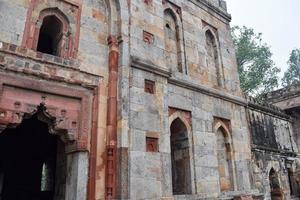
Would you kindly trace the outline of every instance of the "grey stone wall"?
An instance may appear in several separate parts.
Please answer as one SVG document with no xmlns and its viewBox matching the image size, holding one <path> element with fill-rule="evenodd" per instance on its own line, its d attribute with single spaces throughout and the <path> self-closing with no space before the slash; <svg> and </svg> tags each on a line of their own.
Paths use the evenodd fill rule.
<svg viewBox="0 0 300 200">
<path fill-rule="evenodd" d="M 249 175 L 251 155 L 249 135 L 244 105 L 246 105 L 240 90 L 234 51 L 230 31 L 229 23 L 230 17 L 225 13 L 214 12 L 210 6 L 220 6 L 219 1 L 209 1 L 209 5 L 204 2 L 176 0 L 168 2 L 162 6 L 162 1 L 154 0 L 147 5 L 137 0 L 132 0 L 131 5 L 131 27 L 130 49 L 133 62 L 130 72 L 129 107 L 129 181 L 128 186 L 130 199 L 174 199 L 226 198 L 232 198 L 238 194 L 252 194 Z M 188 127 L 188 133 L 191 154 L 190 158 L 192 183 L 192 194 L 185 196 L 174 196 L 172 189 L 172 172 L 170 138 L 170 125 L 174 119 L 168 114 L 171 107 L 191 114 L 191 123 Z M 165 57 L 164 18 L 163 20 L 164 9 L 171 2 L 171 8 L 177 8 L 182 17 L 181 28 L 184 38 L 183 43 L 186 63 L 183 63 L 186 73 L 174 72 L 170 75 Z M 232 147 L 233 191 L 221 192 L 219 169 L 216 146 L 215 118 L 223 119 L 230 122 L 230 138 Z M 224 87 L 215 87 L 213 83 L 209 81 L 208 72 L 211 66 L 207 66 L 206 55 L 206 46 L 205 32 L 208 28 L 212 29 L 217 37 L 220 66 L 223 75 Z M 159 152 L 146 152 L 146 136 L 154 133 L 158 136 L 159 144 Z M 144 92 L 144 83 L 145 79 L 155 81 L 155 95 Z M 144 43 L 143 38 L 143 31 L 153 34 L 153 43 Z"/>
<path fill-rule="evenodd" d="M 251 142 L 252 154 L 251 173 L 252 187 L 257 190 L 267 199 L 271 199 L 271 192 L 269 175 L 272 168 L 277 173 L 281 192 L 284 197 L 291 200 L 291 188 L 295 181 L 298 170 L 298 149 L 293 136 L 292 121 L 289 115 L 288 115 L 283 111 L 278 108 L 268 104 L 260 104 L 250 99 L 247 111 L 249 127 L 252 139 Z M 288 171 L 296 175 L 290 177 Z M 299 192 L 294 190 L 297 197 L 298 193 Z"/>
<path fill-rule="evenodd" d="M 13 1 L 7 0 L 1 0 L 0 3 L 0 25 L 1 23 L 0 30 L 0 40 L 5 42 L 10 43 L 17 45 L 21 45 L 22 40 L 24 31 L 28 5 L 27 1 L 21 1 L 17 0 Z"/>
</svg>

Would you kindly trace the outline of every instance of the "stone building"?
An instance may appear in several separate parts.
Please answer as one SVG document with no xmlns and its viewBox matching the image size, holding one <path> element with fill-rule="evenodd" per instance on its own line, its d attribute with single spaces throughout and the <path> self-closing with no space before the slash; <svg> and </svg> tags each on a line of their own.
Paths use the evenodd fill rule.
<svg viewBox="0 0 300 200">
<path fill-rule="evenodd" d="M 270 104 L 260 103 L 249 97 L 248 102 L 247 114 L 250 132 L 251 140 L 252 160 L 251 179 L 253 189 L 258 190 L 261 197 L 276 199 L 299 199 L 300 185 L 298 173 L 299 173 L 299 152 L 295 140 L 292 127 L 293 118 L 281 109 Z"/>
<path fill-rule="evenodd" d="M 249 114 L 254 112 L 240 91 L 236 60 L 229 25 L 231 17 L 226 10 L 226 3 L 221 0 L 11 0 L 0 0 L 0 199 L 5 200 L 41 200 L 128 199 L 134 200 L 213 199 L 270 198 L 270 181 L 265 181 L 265 174 L 277 175 L 279 168 L 271 167 L 268 172 L 256 170 L 254 162 L 261 162 L 251 137 L 252 120 L 247 121 Z M 295 158 L 297 151 L 292 141 L 286 139 L 291 133 L 283 128 L 282 146 L 278 147 L 289 157 Z M 286 126 L 290 119 L 280 114 L 273 116 Z M 282 157 L 275 155 L 279 160 L 274 166 L 282 165 Z M 289 197 L 289 192 L 285 191 L 284 195 Z M 287 175 L 286 171 L 279 175 Z"/>
</svg>

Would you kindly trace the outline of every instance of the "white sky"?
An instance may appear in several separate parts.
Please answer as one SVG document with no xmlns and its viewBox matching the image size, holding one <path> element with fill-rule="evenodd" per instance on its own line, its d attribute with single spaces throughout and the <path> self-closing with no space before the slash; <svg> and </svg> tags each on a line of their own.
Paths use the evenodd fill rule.
<svg viewBox="0 0 300 200">
<path fill-rule="evenodd" d="M 255 32 L 263 34 L 263 41 L 269 45 L 273 54 L 273 59 L 277 67 L 281 68 L 281 77 L 287 66 L 287 62 L 290 52 L 295 48 L 300 48 L 300 0 L 226 0 L 227 2 L 228 11 L 232 16 L 231 26 L 237 25 L 241 26 L 243 25 L 254 28 Z"/>
</svg>

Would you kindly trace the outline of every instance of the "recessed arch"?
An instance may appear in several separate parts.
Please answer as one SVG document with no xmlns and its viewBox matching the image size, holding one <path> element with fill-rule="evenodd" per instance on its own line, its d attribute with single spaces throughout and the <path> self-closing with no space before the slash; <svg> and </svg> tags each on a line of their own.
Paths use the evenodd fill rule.
<svg viewBox="0 0 300 200">
<path fill-rule="evenodd" d="M 209 72 L 210 80 L 214 85 L 218 86 L 222 86 L 221 65 L 220 54 L 218 40 L 216 35 L 212 29 L 208 27 L 207 26 L 204 30 L 205 34 L 205 38 L 206 44 L 205 43 L 206 51 L 206 61 Z"/>
<path fill-rule="evenodd" d="M 231 134 L 229 120 L 226 124 L 223 120 L 219 119 L 215 119 L 214 126 L 214 130 L 216 134 L 216 143 L 218 166 L 219 177 L 220 191 L 223 192 L 232 191 L 237 189 L 236 178 L 235 166 L 234 157 L 234 148 Z"/>
<path fill-rule="evenodd" d="M 173 71 L 177 71 L 183 73 L 185 69 L 184 68 L 184 55 L 183 46 L 182 41 L 183 43 L 183 37 L 181 21 L 180 16 L 179 16 L 170 8 L 166 8 L 164 11 L 164 22 L 165 44 L 165 51 L 167 64 L 170 70 Z"/>
<path fill-rule="evenodd" d="M 228 135 L 225 131 L 225 130 L 222 126 L 217 130 L 216 134 L 217 140 L 217 157 L 218 161 L 219 177 L 220 188 L 221 192 L 225 192 L 228 191 L 233 190 L 233 168 L 232 163 L 233 165 L 232 158 L 232 148 L 230 142 L 230 141 L 227 136 Z"/>
<path fill-rule="evenodd" d="M 34 49 L 42 53 L 50 54 L 52 55 L 66 58 L 70 56 L 70 52 L 69 48 L 73 43 L 73 35 L 69 23 L 67 16 L 57 8 L 46 8 L 40 12 L 40 15 L 37 23 L 38 25 L 35 31 L 34 38 L 35 38 Z"/>
<path fill-rule="evenodd" d="M 108 9 L 108 16 L 109 22 L 108 20 L 109 30 L 109 35 L 112 35 L 117 37 L 121 35 L 121 24 L 118 22 L 120 22 L 121 14 L 121 2 L 120 2 L 116 0 L 105 0 L 106 5 Z"/>
<path fill-rule="evenodd" d="M 190 151 L 191 145 L 189 139 L 188 130 L 184 122 L 178 117 L 173 120 L 170 126 L 170 131 L 171 153 L 172 175 L 172 182 L 173 194 L 176 195 L 192 194 L 192 189 L 191 168 L 191 164 Z"/>
</svg>

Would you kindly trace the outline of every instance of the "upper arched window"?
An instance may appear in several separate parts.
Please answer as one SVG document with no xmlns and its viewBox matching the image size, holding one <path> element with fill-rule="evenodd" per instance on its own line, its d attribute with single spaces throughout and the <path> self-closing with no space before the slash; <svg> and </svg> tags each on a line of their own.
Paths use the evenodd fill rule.
<svg viewBox="0 0 300 200">
<path fill-rule="evenodd" d="M 60 56 L 60 53 L 62 45 L 62 41 L 63 27 L 62 23 L 56 16 L 52 15 L 53 16 L 48 16 L 43 19 L 43 22 L 40 30 L 37 48 L 37 51 L 57 56 Z"/>
<path fill-rule="evenodd" d="M 70 27 L 69 22 L 67 18 L 61 11 L 57 9 L 46 9 L 41 11 L 39 19 L 37 25 L 34 38 L 35 43 L 33 48 L 38 51 L 44 53 L 65 58 L 73 57 L 72 56 L 73 40 L 73 36 Z"/>
<path fill-rule="evenodd" d="M 213 33 L 209 30 L 207 30 L 205 34 L 206 40 L 206 46 L 207 64 L 209 72 L 209 77 L 211 82 L 215 85 L 221 86 L 220 74 L 219 61 L 219 56 L 216 38 L 215 37 Z"/>
<path fill-rule="evenodd" d="M 171 9 L 166 9 L 164 13 L 164 22 L 165 44 L 166 58 L 167 64 L 170 69 L 175 70 L 181 72 L 183 72 L 182 62 L 181 47 L 180 30 L 176 16 Z"/>
</svg>

